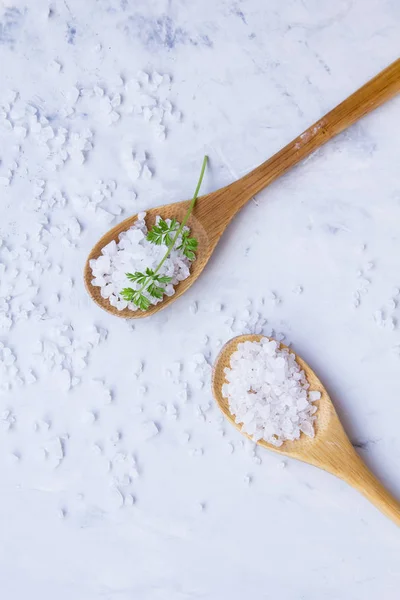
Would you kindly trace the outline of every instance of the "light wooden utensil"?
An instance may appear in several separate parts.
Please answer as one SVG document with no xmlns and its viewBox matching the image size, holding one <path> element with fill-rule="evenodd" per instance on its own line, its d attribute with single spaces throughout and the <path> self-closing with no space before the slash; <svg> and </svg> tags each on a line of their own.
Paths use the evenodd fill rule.
<svg viewBox="0 0 400 600">
<path fill-rule="evenodd" d="M 96 244 L 91 251 L 85 265 L 84 274 L 85 285 L 91 297 L 100 307 L 117 316 L 125 318 L 137 318 L 149 316 L 169 305 L 187 290 L 196 280 L 202 272 L 224 231 L 234 216 L 253 196 L 321 146 L 365 115 L 397 94 L 400 90 L 400 58 L 384 70 L 260 166 L 237 181 L 219 190 L 199 198 L 188 223 L 192 235 L 199 240 L 197 257 L 192 266 L 190 276 L 176 286 L 173 297 L 164 297 L 163 301 L 145 311 L 133 311 L 126 309 L 119 311 L 100 295 L 100 288 L 91 285 L 92 275 L 88 260 L 100 257 L 102 248 L 113 240 L 117 241 L 120 233 L 130 228 L 135 222 L 137 215 L 128 218 L 106 233 Z M 175 218 L 181 222 L 189 206 L 190 201 L 183 201 L 148 210 L 146 220 L 149 227 L 153 225 L 157 214 L 165 218 Z"/>
<path fill-rule="evenodd" d="M 343 428 L 327 391 L 312 369 L 299 356 L 295 355 L 298 363 L 304 371 L 312 390 L 321 392 L 321 399 L 314 404 L 319 407 L 316 415 L 317 419 L 314 425 L 315 431 L 315 437 L 311 438 L 301 433 L 300 440 L 284 442 L 281 447 L 276 447 L 262 440 L 256 442 L 261 446 L 283 455 L 300 460 L 330 472 L 348 483 L 355 488 L 388 517 L 400 527 L 400 504 L 384 487 L 368 468 L 355 451 Z M 241 425 L 236 423 L 234 418 L 229 409 L 228 400 L 222 396 L 222 386 L 225 381 L 225 368 L 230 366 L 230 357 L 236 350 L 239 343 L 246 341 L 259 341 L 265 336 L 259 335 L 243 335 L 231 339 L 222 349 L 215 363 L 212 384 L 214 397 L 225 416 L 241 433 L 250 439 L 252 438 L 241 431 Z M 280 345 L 295 354 L 291 349 L 282 344 Z"/>
</svg>

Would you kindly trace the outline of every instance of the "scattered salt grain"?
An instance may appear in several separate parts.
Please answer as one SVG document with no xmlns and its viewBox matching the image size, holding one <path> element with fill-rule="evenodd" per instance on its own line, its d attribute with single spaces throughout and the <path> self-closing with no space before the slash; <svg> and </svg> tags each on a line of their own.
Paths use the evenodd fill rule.
<svg viewBox="0 0 400 600">
<path fill-rule="evenodd" d="M 133 507 L 136 502 L 136 501 L 135 497 L 131 494 L 127 494 L 125 497 L 125 501 L 124 502 L 126 506 L 128 506 Z"/>
<path fill-rule="evenodd" d="M 83 416 L 82 420 L 83 420 L 84 423 L 90 425 L 95 423 L 97 419 L 97 414 L 93 411 L 87 411 Z"/>
<path fill-rule="evenodd" d="M 117 444 L 122 438 L 122 434 L 121 432 L 117 430 L 110 436 L 110 440 L 113 444 Z"/>
<path fill-rule="evenodd" d="M 186 444 L 190 441 L 190 437 L 191 437 L 189 433 L 185 431 L 180 435 L 180 441 L 182 444 Z"/>
<path fill-rule="evenodd" d="M 394 330 L 396 326 L 396 322 L 394 318 L 390 317 L 391 318 L 388 318 L 386 322 L 388 327 L 390 330 Z"/>
<path fill-rule="evenodd" d="M 191 449 L 189 453 L 191 457 L 198 457 L 202 456 L 204 452 L 202 448 L 193 448 L 195 449 Z"/>
<path fill-rule="evenodd" d="M 178 417 L 178 410 L 176 406 L 172 404 L 168 404 L 167 409 L 167 413 L 168 417 L 174 420 L 176 420 Z"/>
<path fill-rule="evenodd" d="M 12 464 L 17 464 L 21 460 L 21 456 L 19 452 L 14 452 L 9 455 L 9 459 Z"/>
<path fill-rule="evenodd" d="M 53 468 L 57 468 L 64 458 L 64 451 L 62 442 L 60 437 L 55 437 L 47 441 L 44 447 L 47 453 L 47 459 Z"/>
<path fill-rule="evenodd" d="M 143 179 L 149 180 L 152 178 L 153 174 L 150 168 L 146 165 L 143 166 L 142 175 Z"/>
<path fill-rule="evenodd" d="M 113 502 L 114 500 L 116 508 L 121 508 L 124 504 L 124 497 L 122 493 L 117 487 L 113 487 L 112 492 Z"/>
<path fill-rule="evenodd" d="M 93 444 L 91 448 L 92 451 L 94 455 L 100 456 L 102 454 L 102 450 L 101 446 L 97 444 Z"/>
<path fill-rule="evenodd" d="M 317 409 L 312 403 L 320 397 L 320 392 L 309 392 L 309 386 L 305 374 L 295 359 L 295 355 L 279 345 L 276 341 L 265 338 L 259 342 L 245 342 L 238 345 L 237 350 L 231 355 L 230 368 L 225 369 L 226 382 L 222 386 L 223 396 L 228 399 L 230 410 L 238 424 L 242 424 L 242 431 L 251 436 L 254 441 L 262 439 L 276 446 L 281 446 L 284 441 L 299 439 L 301 431 L 312 438 L 314 434 L 313 423 L 316 418 L 314 414 Z"/>
<path fill-rule="evenodd" d="M 146 440 L 150 439 L 156 436 L 159 432 L 159 428 L 156 423 L 152 421 L 147 421 L 149 422 L 145 422 L 142 426 L 142 430 L 145 441 Z"/>
</svg>

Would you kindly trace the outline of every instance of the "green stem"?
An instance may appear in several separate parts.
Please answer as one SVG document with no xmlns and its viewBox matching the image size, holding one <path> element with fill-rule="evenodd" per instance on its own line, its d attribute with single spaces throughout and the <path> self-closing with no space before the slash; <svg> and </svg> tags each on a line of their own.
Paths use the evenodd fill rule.
<svg viewBox="0 0 400 600">
<path fill-rule="evenodd" d="M 158 265 L 154 272 L 154 275 L 157 274 L 171 252 L 177 240 L 188 220 L 194 208 L 200 189 L 203 179 L 208 159 L 208 155 L 205 155 L 203 161 L 199 178 L 193 197 L 191 201 L 187 212 L 183 220 L 174 237 L 169 245 L 166 253 Z M 140 293 L 149 285 L 150 281 L 148 281 L 137 291 Z"/>
<path fill-rule="evenodd" d="M 154 272 L 155 275 L 160 269 L 169 255 L 175 245 L 177 240 L 188 220 L 192 212 L 196 202 L 200 189 L 203 179 L 208 159 L 208 156 L 206 155 L 203 160 L 202 166 L 198 182 L 192 199 L 187 212 L 182 222 L 170 244 L 166 253 Z"/>
</svg>

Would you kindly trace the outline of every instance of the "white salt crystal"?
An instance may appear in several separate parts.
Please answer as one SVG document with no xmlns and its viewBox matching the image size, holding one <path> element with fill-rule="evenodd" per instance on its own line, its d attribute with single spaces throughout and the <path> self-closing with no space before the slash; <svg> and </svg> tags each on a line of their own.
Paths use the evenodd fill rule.
<svg viewBox="0 0 400 600">
<path fill-rule="evenodd" d="M 83 416 L 83 419 L 82 419 L 84 423 L 90 425 L 95 423 L 97 418 L 97 416 L 95 412 L 91 411 L 87 411 Z"/>
<path fill-rule="evenodd" d="M 176 420 L 178 417 L 178 411 L 176 406 L 172 404 L 168 404 L 167 409 L 167 414 L 171 419 Z"/>
<path fill-rule="evenodd" d="M 121 103 L 121 95 L 119 94 L 115 94 L 111 99 L 111 106 L 114 108 L 119 107 Z"/>
<path fill-rule="evenodd" d="M 115 503 L 117 508 L 121 508 L 123 506 L 124 502 L 124 497 L 122 493 L 117 487 L 113 487 L 112 491 L 113 497 L 113 499 Z"/>
<path fill-rule="evenodd" d="M 152 116 L 152 110 L 147 106 L 146 105 L 143 109 L 143 117 L 145 121 L 150 121 L 150 120 Z"/>
<path fill-rule="evenodd" d="M 279 345 L 276 341 L 265 338 L 258 342 L 248 342 L 240 343 L 236 351 L 231 355 L 230 368 L 225 369 L 225 382 L 222 387 L 222 395 L 228 399 L 230 410 L 238 424 L 242 424 L 242 431 L 248 434 L 256 441 L 262 439 L 276 446 L 280 446 L 286 440 L 294 440 L 300 438 L 300 430 L 310 437 L 314 435 L 313 424 L 315 408 L 312 402 L 320 398 L 320 393 L 316 391 L 308 391 L 308 383 L 294 355 L 284 348 L 280 349 Z"/>
<path fill-rule="evenodd" d="M 134 506 L 135 502 L 136 504 L 136 500 L 135 497 L 131 494 L 127 494 L 125 497 L 125 502 L 124 502 L 126 506 Z"/>
<path fill-rule="evenodd" d="M 102 89 L 99 85 L 98 87 L 97 85 L 93 87 L 94 94 L 98 97 L 103 97 L 104 95 L 104 89 Z"/>
<path fill-rule="evenodd" d="M 178 121 L 178 122 L 182 120 L 182 115 L 181 111 L 178 110 L 174 110 L 171 114 L 171 118 L 176 121 Z"/>
<path fill-rule="evenodd" d="M 195 449 L 191 449 L 189 453 L 191 457 L 192 456 L 195 457 L 199 457 L 203 455 L 203 449 L 201 448 L 193 448 Z"/>
<path fill-rule="evenodd" d="M 140 82 L 146 85 L 149 83 L 149 75 L 147 72 L 140 70 L 137 73 L 137 77 Z"/>
<path fill-rule="evenodd" d="M 50 67 L 56 72 L 60 72 L 62 66 L 60 62 L 56 60 L 52 60 L 50 63 Z"/>
<path fill-rule="evenodd" d="M 190 441 L 190 437 L 191 437 L 189 433 L 185 431 L 180 435 L 180 441 L 182 444 L 186 444 Z"/>
<path fill-rule="evenodd" d="M 13 464 L 17 464 L 21 460 L 21 456 L 19 452 L 12 452 L 14 453 L 10 453 L 9 458 L 11 463 Z"/>
<path fill-rule="evenodd" d="M 110 441 L 115 444 L 119 442 L 121 440 L 122 436 L 121 432 L 119 431 L 115 431 L 110 437 Z"/>
<path fill-rule="evenodd" d="M 156 436 L 159 432 L 159 428 L 155 422 L 153 421 L 146 421 L 142 426 L 142 433 L 143 431 L 144 439 L 146 440 L 150 439 Z"/>
<path fill-rule="evenodd" d="M 187 387 L 184 387 L 178 391 L 177 394 L 177 399 L 183 402 L 183 403 L 187 402 L 189 393 Z"/>
<path fill-rule="evenodd" d="M 76 87 L 72 87 L 67 93 L 67 102 L 71 105 L 75 104 L 77 101 L 80 95 L 80 92 L 78 88 Z"/>
<path fill-rule="evenodd" d="M 149 180 L 152 178 L 153 174 L 149 167 L 146 165 L 144 165 L 142 172 L 142 177 L 147 180 Z"/>
<path fill-rule="evenodd" d="M 163 75 L 155 71 L 152 74 L 152 82 L 158 87 L 163 81 Z"/>
<path fill-rule="evenodd" d="M 25 377 L 25 381 L 27 384 L 31 384 L 35 382 L 36 382 L 37 379 L 33 371 L 32 370 L 28 370 L 27 374 Z"/>
<path fill-rule="evenodd" d="M 101 446 L 97 444 L 93 444 L 91 448 L 93 454 L 100 456 L 102 454 L 102 450 Z"/>
<path fill-rule="evenodd" d="M 47 441 L 45 445 L 45 449 L 48 455 L 48 459 L 55 469 L 62 461 L 64 457 L 64 452 L 62 443 L 60 437 L 56 437 Z"/>
<path fill-rule="evenodd" d="M 117 112 L 116 111 L 112 111 L 108 116 L 108 120 L 110 124 L 115 123 L 119 120 L 121 115 Z"/>
</svg>

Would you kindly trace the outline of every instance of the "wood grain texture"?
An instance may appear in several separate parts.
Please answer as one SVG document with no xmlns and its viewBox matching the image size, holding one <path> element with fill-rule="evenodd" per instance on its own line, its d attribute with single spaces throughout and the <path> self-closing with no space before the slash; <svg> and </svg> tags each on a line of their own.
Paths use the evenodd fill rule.
<svg viewBox="0 0 400 600">
<path fill-rule="evenodd" d="M 133 225 L 137 216 L 130 217 L 106 233 L 93 248 L 86 262 L 84 272 L 84 281 L 89 294 L 100 307 L 117 316 L 125 318 L 139 318 L 149 316 L 166 307 L 182 295 L 197 279 L 206 265 L 215 247 L 229 223 L 236 214 L 252 197 L 332 138 L 353 124 L 358 120 L 400 92 L 400 58 L 353 94 L 260 166 L 239 180 L 217 191 L 199 198 L 188 224 L 193 234 L 199 241 L 197 257 L 193 264 L 190 277 L 175 286 L 175 295 L 144 311 L 118 310 L 110 305 L 109 301 L 101 297 L 99 289 L 91 285 L 92 276 L 88 260 L 100 257 L 102 248 L 112 240 L 118 241 L 118 235 Z M 181 221 L 189 205 L 189 200 L 162 206 L 147 211 L 147 223 L 150 227 L 158 214 L 165 218 L 175 218 Z"/>
<path fill-rule="evenodd" d="M 284 442 L 279 448 L 261 440 L 256 443 L 277 453 L 297 459 L 328 471 L 351 485 L 359 491 L 372 503 L 400 527 L 400 504 L 386 489 L 367 467 L 354 449 L 343 428 L 327 391 L 312 369 L 296 354 L 297 361 L 304 371 L 312 389 L 321 392 L 321 399 L 314 404 L 318 407 L 314 439 L 301 434 L 300 440 Z M 226 418 L 244 435 L 250 439 L 252 438 L 241 431 L 241 424 L 237 424 L 229 409 L 228 400 L 222 396 L 222 386 L 226 380 L 224 369 L 230 366 L 230 357 L 237 348 L 238 344 L 245 341 L 259 341 L 265 336 L 259 335 L 243 335 L 231 339 L 222 349 L 215 363 L 213 374 L 212 388 L 215 399 Z M 280 345 L 295 354 L 291 349 L 282 344 Z"/>
</svg>

